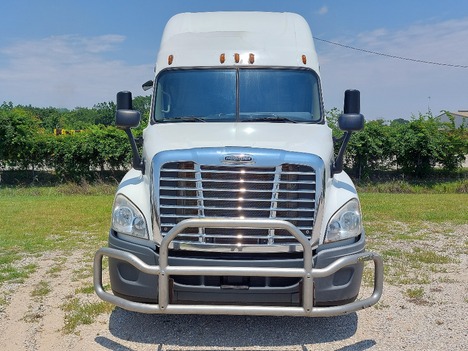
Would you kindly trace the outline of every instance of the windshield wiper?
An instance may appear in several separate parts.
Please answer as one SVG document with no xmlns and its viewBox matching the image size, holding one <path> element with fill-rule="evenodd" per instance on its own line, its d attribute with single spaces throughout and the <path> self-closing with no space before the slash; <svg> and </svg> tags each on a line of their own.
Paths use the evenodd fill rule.
<svg viewBox="0 0 468 351">
<path fill-rule="evenodd" d="M 160 121 L 164 122 L 206 122 L 206 120 L 204 118 L 196 116 L 181 116 L 177 117 L 165 118 Z"/>
<path fill-rule="evenodd" d="M 264 122 L 269 122 L 288 123 L 286 122 L 293 123 L 298 123 L 298 121 L 287 117 L 275 115 L 276 114 L 264 114 L 262 115 L 252 115 L 248 117 L 250 118 L 245 119 L 241 119 L 241 122 L 261 122 L 266 121 Z"/>
</svg>

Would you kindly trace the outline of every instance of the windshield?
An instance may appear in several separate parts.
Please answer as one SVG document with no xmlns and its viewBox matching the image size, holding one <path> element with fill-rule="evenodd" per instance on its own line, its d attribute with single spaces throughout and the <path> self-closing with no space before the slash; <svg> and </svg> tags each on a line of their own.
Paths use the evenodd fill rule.
<svg viewBox="0 0 468 351">
<path fill-rule="evenodd" d="M 260 69 L 233 68 L 229 69 L 191 69 L 169 70 L 161 72 L 157 79 L 153 121 L 158 122 L 268 122 L 305 123 L 317 122 L 321 120 L 321 104 L 318 79 L 314 71 L 299 69 Z"/>
</svg>

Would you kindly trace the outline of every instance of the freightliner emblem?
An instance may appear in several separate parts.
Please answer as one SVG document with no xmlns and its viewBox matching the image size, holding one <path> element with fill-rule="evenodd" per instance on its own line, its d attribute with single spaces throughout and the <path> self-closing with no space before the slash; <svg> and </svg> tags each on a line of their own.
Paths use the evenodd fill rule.
<svg viewBox="0 0 468 351">
<path fill-rule="evenodd" d="M 223 163 L 234 164 L 253 164 L 254 160 L 252 156 L 248 154 L 229 154 L 224 156 Z"/>
</svg>

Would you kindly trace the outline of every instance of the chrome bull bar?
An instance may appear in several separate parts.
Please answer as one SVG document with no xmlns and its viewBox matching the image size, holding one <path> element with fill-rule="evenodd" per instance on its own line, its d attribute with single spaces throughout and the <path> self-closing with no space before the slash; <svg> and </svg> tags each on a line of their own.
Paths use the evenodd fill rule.
<svg viewBox="0 0 468 351">
<path fill-rule="evenodd" d="M 383 263 L 381 257 L 375 253 L 365 252 L 342 257 L 338 259 L 326 267 L 318 269 L 313 269 L 313 255 L 310 243 L 300 230 L 290 223 L 282 220 L 258 220 L 201 218 L 184 220 L 175 226 L 162 240 L 159 253 L 159 265 L 155 266 L 147 264 L 131 253 L 111 248 L 101 248 L 96 252 L 94 260 L 94 288 L 98 296 L 103 300 L 130 311 L 153 314 L 211 314 L 244 315 L 295 316 L 323 317 L 340 315 L 360 310 L 371 306 L 378 302 L 382 294 L 383 288 Z M 303 247 L 303 268 L 298 268 L 240 267 L 204 266 L 172 266 L 168 265 L 169 244 L 181 233 L 186 229 L 195 227 L 216 228 L 266 228 L 286 230 L 294 236 Z M 169 304 L 170 288 L 169 278 L 173 275 L 207 275 L 273 277 L 295 277 L 302 278 L 302 306 L 271 306 L 235 305 L 177 304 Z M 374 263 L 374 290 L 370 297 L 343 305 L 326 307 L 313 307 L 313 279 L 328 276 L 347 266 L 371 259 Z M 102 261 L 104 256 L 124 261 L 144 273 L 158 276 L 158 304 L 152 304 L 130 301 L 107 292 L 104 290 L 102 278 Z"/>
</svg>

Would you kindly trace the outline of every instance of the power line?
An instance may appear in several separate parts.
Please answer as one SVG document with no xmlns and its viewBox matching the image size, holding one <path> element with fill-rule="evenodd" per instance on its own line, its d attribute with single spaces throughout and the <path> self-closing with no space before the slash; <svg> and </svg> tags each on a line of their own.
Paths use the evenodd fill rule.
<svg viewBox="0 0 468 351">
<path fill-rule="evenodd" d="M 442 66 L 457 68 L 462 68 L 467 69 L 468 65 L 461 65 L 445 63 L 416 59 L 400 56 L 387 54 L 375 51 L 359 48 L 339 43 L 319 38 L 314 36 L 315 40 L 323 42 L 341 47 L 367 53 L 385 57 L 396 59 L 413 62 Z"/>
</svg>

